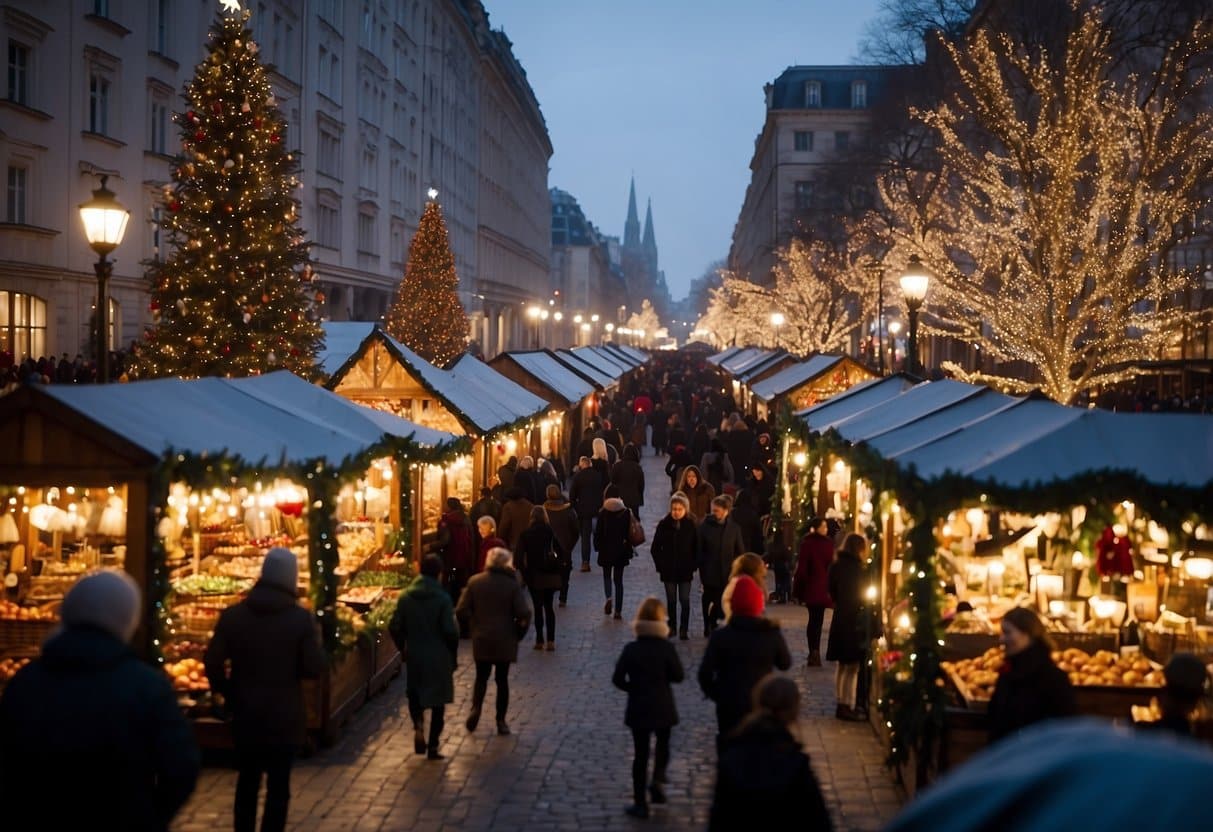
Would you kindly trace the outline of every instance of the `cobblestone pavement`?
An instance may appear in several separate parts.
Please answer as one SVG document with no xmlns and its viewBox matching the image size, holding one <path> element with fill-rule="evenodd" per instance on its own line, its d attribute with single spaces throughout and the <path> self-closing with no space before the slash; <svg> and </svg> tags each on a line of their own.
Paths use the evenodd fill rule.
<svg viewBox="0 0 1213 832">
<path fill-rule="evenodd" d="M 692 639 L 677 644 L 689 678 L 674 690 L 682 722 L 673 731 L 667 806 L 655 806 L 647 822 L 627 818 L 622 810 L 630 801 L 631 737 L 623 722 L 625 696 L 609 682 L 619 650 L 632 636 L 628 622 L 645 594 L 664 596 L 645 546 L 625 573 L 624 621 L 602 615 L 602 572 L 573 573 L 568 607 L 557 610 L 557 651 L 534 652 L 526 642 L 511 673 L 510 736 L 496 736 L 491 715 L 493 687 L 490 683 L 486 717 L 474 734 L 465 730 L 473 672 L 467 642 L 462 644 L 454 704 L 448 707 L 441 762 L 414 755 L 402 676 L 355 714 L 334 746 L 298 763 L 293 773 L 289 828 L 296 830 L 562 830 L 579 831 L 653 827 L 678 830 L 705 830 L 714 781 L 714 709 L 693 680 L 705 643 L 692 615 Z M 780 605 L 767 611 L 783 625 L 804 699 L 800 731 L 839 830 L 877 830 L 898 811 L 905 797 L 882 762 L 882 750 L 869 725 L 834 720 L 833 667 L 806 668 L 805 609 Z M 209 767 L 174 827 L 181 832 L 230 828 L 235 776 L 229 769 Z M 668 480 L 663 471 L 665 459 L 646 455 L 646 505 L 640 513 L 649 536 L 667 507 Z M 692 612 L 698 612 L 698 583 L 692 593 Z"/>
</svg>

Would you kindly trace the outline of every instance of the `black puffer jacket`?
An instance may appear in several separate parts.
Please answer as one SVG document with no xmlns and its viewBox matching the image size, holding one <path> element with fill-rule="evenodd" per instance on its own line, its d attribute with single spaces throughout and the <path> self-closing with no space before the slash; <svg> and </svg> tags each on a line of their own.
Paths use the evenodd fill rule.
<svg viewBox="0 0 1213 832">
<path fill-rule="evenodd" d="M 689 514 L 680 521 L 675 521 L 669 514 L 658 523 L 650 548 L 650 552 L 659 575 L 663 583 L 680 583 L 692 581 L 697 565 L 697 553 L 698 541 L 697 530 L 693 519 Z"/>
<path fill-rule="evenodd" d="M 778 624 L 768 619 L 733 614 L 728 623 L 711 633 L 698 673 L 698 681 L 704 694 L 715 702 L 721 730 L 725 735 L 750 711 L 752 688 L 762 677 L 776 669 L 787 670 L 791 665 L 791 656 Z"/>
<path fill-rule="evenodd" d="M 222 693 L 233 716 L 233 737 L 238 745 L 267 748 L 299 748 L 305 739 L 306 719 L 302 681 L 320 676 L 326 664 L 312 614 L 297 604 L 294 593 L 265 582 L 258 582 L 244 600 L 223 611 L 205 655 L 206 673 L 212 690 Z M 231 664 L 230 675 L 224 670 L 227 661 Z"/>
<path fill-rule="evenodd" d="M 644 504 L 645 477 L 643 469 L 640 464 L 638 451 L 634 445 L 629 444 L 624 450 L 621 459 L 612 467 L 611 472 L 610 482 L 618 488 L 620 497 L 628 508 L 634 511 Z"/>
<path fill-rule="evenodd" d="M 787 827 L 790 823 L 795 828 L 829 832 L 832 828 L 831 818 L 808 757 L 785 726 L 770 716 L 760 716 L 746 722 L 737 733 L 727 740 L 718 761 L 716 787 L 709 818 L 709 832 L 728 832 L 741 829 L 770 829 Z"/>
<path fill-rule="evenodd" d="M 647 730 L 675 726 L 679 721 L 671 684 L 683 682 L 684 670 L 676 649 L 667 637 L 668 631 L 665 622 L 639 621 L 634 626 L 638 638 L 625 646 L 616 664 L 612 680 L 614 685 L 628 693 L 624 724 L 634 729 Z"/>
<path fill-rule="evenodd" d="M 1074 691 L 1067 674 L 1053 663 L 1049 649 L 1043 642 L 1037 641 L 1020 653 L 1008 658 L 1008 667 L 999 676 L 988 707 L 989 740 L 993 741 L 1017 732 L 1029 725 L 1049 719 L 1073 716 L 1077 711 Z"/>
<path fill-rule="evenodd" d="M 620 498 L 608 498 L 599 514 L 593 534 L 593 543 L 598 554 L 596 563 L 601 567 L 626 566 L 634 553 L 628 537 L 631 513 Z"/>
<path fill-rule="evenodd" d="M 6 830 L 69 829 L 123 832 L 167 829 L 170 819 L 192 793 L 199 770 L 199 754 L 189 725 L 180 712 L 173 690 L 165 674 L 138 660 L 129 647 L 104 631 L 74 626 L 49 639 L 38 658 L 12 678 L 0 700 L 0 796 Z"/>
</svg>

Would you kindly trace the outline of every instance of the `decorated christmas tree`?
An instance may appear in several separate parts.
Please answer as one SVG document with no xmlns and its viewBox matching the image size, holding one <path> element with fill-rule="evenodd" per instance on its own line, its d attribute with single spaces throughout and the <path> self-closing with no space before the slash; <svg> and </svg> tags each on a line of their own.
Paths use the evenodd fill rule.
<svg viewBox="0 0 1213 832">
<path fill-rule="evenodd" d="M 173 168 L 173 183 L 165 187 L 163 229 L 168 233 L 170 252 L 165 261 L 151 265 L 151 310 L 153 323 L 137 353 L 135 376 L 247 376 L 285 368 L 308 378 L 315 376 L 315 356 L 323 336 L 312 302 L 322 300 L 312 282 L 303 232 L 299 228 L 297 157 L 286 149 L 286 124 L 276 104 L 267 73 L 247 25 L 249 13 L 236 8 L 218 18 L 209 34 L 208 53 L 185 88 L 185 112 L 173 114 L 181 136 L 181 154 Z"/>
<path fill-rule="evenodd" d="M 389 334 L 435 365 L 444 367 L 456 359 L 465 351 L 468 328 L 467 317 L 457 294 L 458 279 L 442 212 L 436 200 L 437 192 L 430 190 L 430 198 L 420 220 L 416 234 L 410 244 L 405 272 L 386 320 L 386 328 Z"/>
</svg>

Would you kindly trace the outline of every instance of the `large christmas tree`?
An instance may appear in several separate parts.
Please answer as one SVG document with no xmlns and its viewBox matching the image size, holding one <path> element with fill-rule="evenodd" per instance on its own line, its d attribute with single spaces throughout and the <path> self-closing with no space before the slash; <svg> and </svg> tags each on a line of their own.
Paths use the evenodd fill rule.
<svg viewBox="0 0 1213 832">
<path fill-rule="evenodd" d="M 466 349 L 468 326 L 467 317 L 457 294 L 458 279 L 442 212 L 436 200 L 436 193 L 432 191 L 409 249 L 405 273 L 387 317 L 386 326 L 388 333 L 436 366 L 446 366 L 459 357 Z"/>
<path fill-rule="evenodd" d="M 220 15 L 209 35 L 208 55 L 197 67 L 185 90 L 186 111 L 173 116 L 180 130 L 182 153 L 173 168 L 173 184 L 166 186 L 163 227 L 168 233 L 172 251 L 164 262 L 152 265 L 151 309 L 154 325 L 147 331 L 136 362 L 136 376 L 247 376 L 284 368 L 308 378 L 315 375 L 315 356 L 323 336 L 312 302 L 318 299 L 307 263 L 307 245 L 299 225 L 297 158 L 285 148 L 286 128 L 248 25 L 248 11 Z"/>
</svg>

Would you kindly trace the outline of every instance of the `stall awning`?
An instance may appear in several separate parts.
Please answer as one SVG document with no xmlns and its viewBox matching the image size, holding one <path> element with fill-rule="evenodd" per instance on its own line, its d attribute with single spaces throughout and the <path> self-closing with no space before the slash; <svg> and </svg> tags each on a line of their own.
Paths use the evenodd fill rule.
<svg viewBox="0 0 1213 832">
<path fill-rule="evenodd" d="M 823 433 L 835 424 L 870 408 L 884 404 L 915 384 L 915 380 L 905 374 L 899 374 L 867 381 L 854 386 L 815 406 L 796 412 L 795 416 L 804 420 L 812 433 Z"/>
<path fill-rule="evenodd" d="M 322 326 L 324 333 L 324 348 L 317 354 L 317 363 L 324 374 L 330 376 L 336 374 L 351 357 L 360 351 L 367 338 L 376 330 L 377 326 L 374 322 L 324 322 Z"/>
<path fill-rule="evenodd" d="M 789 366 L 756 384 L 751 389 L 752 394 L 764 402 L 770 402 L 779 396 L 797 388 L 829 371 L 841 361 L 841 356 L 823 354 L 814 356 L 806 361 Z"/>
<path fill-rule="evenodd" d="M 983 388 L 977 394 L 941 408 L 880 434 L 871 434 L 864 439 L 864 444 L 886 458 L 890 458 L 962 428 L 999 410 L 1017 403 L 1020 399 L 1003 394 L 988 388 Z"/>
<path fill-rule="evenodd" d="M 566 349 L 560 349 L 553 353 L 564 364 L 585 377 L 589 378 L 602 389 L 607 389 L 617 384 L 618 377 L 600 368 L 595 364 L 590 363 L 585 359 Z"/>
<path fill-rule="evenodd" d="M 834 423 L 833 428 L 842 438 L 852 443 L 860 442 L 921 418 L 929 414 L 979 394 L 987 388 L 952 380 L 942 380 L 918 384 L 904 391 L 885 406 L 870 408 L 849 418 Z"/>
<path fill-rule="evenodd" d="M 616 381 L 633 368 L 621 360 L 598 348 L 592 347 L 577 347 L 570 350 L 573 355 L 594 366 L 604 373 L 609 375 Z"/>
<path fill-rule="evenodd" d="M 617 344 L 602 344 L 599 349 L 626 366 L 633 369 L 637 367 L 642 366 L 645 362 L 626 352 Z"/>
<path fill-rule="evenodd" d="M 447 374 L 463 389 L 464 396 L 474 392 L 475 396 L 483 405 L 492 407 L 505 424 L 513 424 L 528 418 L 539 416 L 550 407 L 550 403 L 494 370 L 486 364 L 473 356 L 465 354 L 452 365 Z"/>
<path fill-rule="evenodd" d="M 736 346 L 732 346 L 722 351 L 710 356 L 705 359 L 707 363 L 719 367 L 721 363 L 741 351 L 746 348 Z"/>
<path fill-rule="evenodd" d="M 527 373 L 571 403 L 576 403 L 595 392 L 594 386 L 564 364 L 551 352 L 545 350 L 531 351 L 509 352 L 505 355 Z"/>
<path fill-rule="evenodd" d="M 646 351 L 629 345 L 615 344 L 611 344 L 613 348 L 632 357 L 636 360 L 638 365 L 643 365 L 648 363 L 651 357 Z"/>
<path fill-rule="evenodd" d="M 757 362 L 764 360 L 772 355 L 774 351 L 756 347 L 749 347 L 726 359 L 720 363 L 720 369 L 732 376 L 736 376 L 740 372 Z"/>
</svg>

